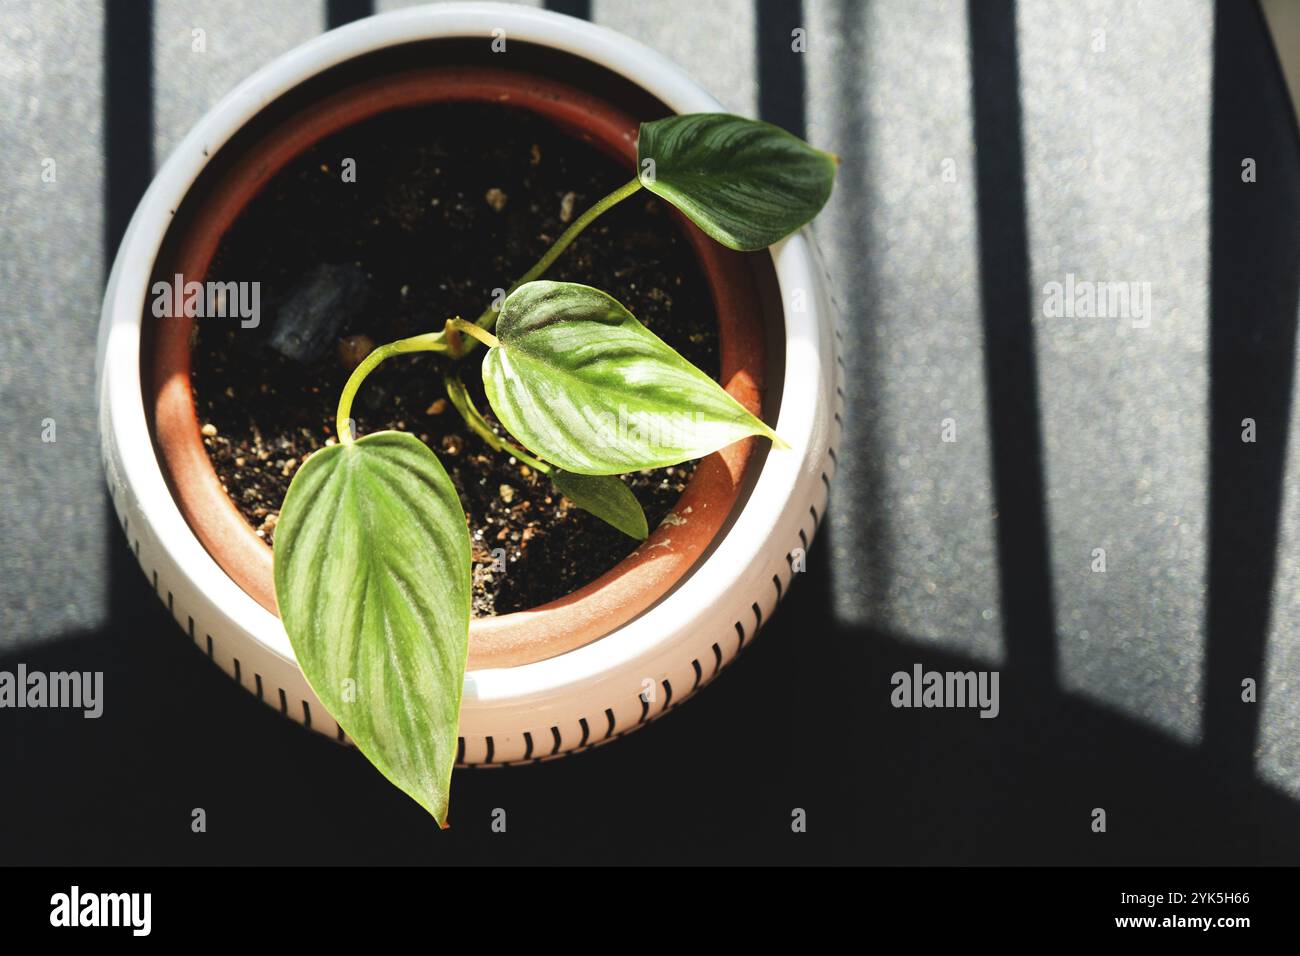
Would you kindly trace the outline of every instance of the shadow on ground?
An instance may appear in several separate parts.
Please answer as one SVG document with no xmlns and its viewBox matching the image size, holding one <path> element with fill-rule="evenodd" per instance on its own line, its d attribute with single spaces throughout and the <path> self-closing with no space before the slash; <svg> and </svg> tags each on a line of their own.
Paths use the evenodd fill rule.
<svg viewBox="0 0 1300 956">
<path fill-rule="evenodd" d="M 757 642 L 705 692 L 662 720 L 608 747 L 538 766 L 457 772 L 451 829 L 441 834 L 417 806 L 387 784 L 359 755 L 291 723 L 241 689 L 189 644 L 119 541 L 113 629 L 66 639 L 22 658 L 30 669 L 105 671 L 105 714 L 96 721 L 65 711 L 9 710 L 1 714 L 8 780 L 0 795 L 5 863 L 382 863 L 595 862 L 640 864 L 706 862 L 1210 864 L 1294 862 L 1300 855 L 1300 807 L 1252 779 L 1227 775 L 1204 755 L 1125 718 L 1062 694 L 1021 686 L 1015 671 L 1003 671 L 1001 716 L 982 721 L 974 711 L 897 711 L 889 705 L 890 674 L 918 663 L 940 670 L 974 668 L 973 662 L 822 622 L 826 601 L 824 537 L 810 554 L 810 570 Z M 1095 835 L 1090 828 L 1093 807 L 1107 808 L 1109 832 Z M 808 833 L 791 832 L 792 809 L 807 811 Z M 191 833 L 191 811 L 206 810 L 207 833 Z M 507 833 L 491 832 L 493 809 L 506 810 Z"/>
</svg>

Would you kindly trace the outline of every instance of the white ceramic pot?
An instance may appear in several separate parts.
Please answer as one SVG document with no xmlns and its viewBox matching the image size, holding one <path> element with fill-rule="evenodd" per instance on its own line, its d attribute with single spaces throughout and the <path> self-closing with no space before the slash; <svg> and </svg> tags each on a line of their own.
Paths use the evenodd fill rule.
<svg viewBox="0 0 1300 956">
<path fill-rule="evenodd" d="M 711 681 L 749 643 L 788 589 L 799 554 L 808 548 L 825 507 L 839 433 L 840 392 L 832 306 L 824 275 L 807 234 L 800 232 L 771 249 L 784 317 L 784 365 L 774 426 L 792 450 L 766 454 L 752 488 L 706 558 L 660 602 L 626 625 L 577 650 L 524 666 L 468 672 L 461 711 L 461 764 L 490 765 L 542 759 L 601 744 L 651 721 Z M 211 157 L 265 106 L 321 72 L 357 57 L 416 41 L 444 38 L 491 38 L 493 29 L 504 29 L 508 37 L 581 57 L 624 77 L 679 113 L 721 111 L 721 105 L 672 63 L 640 44 L 597 25 L 544 11 L 487 3 L 457 3 L 409 9 L 370 18 L 323 35 L 282 56 L 237 87 L 197 124 L 160 170 L 129 224 L 109 278 L 99 332 L 97 371 L 103 458 L 111 496 L 131 548 L 178 623 L 199 649 L 262 701 L 319 733 L 345 738 L 305 681 L 280 621 L 241 590 L 205 550 L 182 517 L 164 480 L 149 432 L 141 389 L 141 330 L 151 272 L 173 214 Z"/>
</svg>

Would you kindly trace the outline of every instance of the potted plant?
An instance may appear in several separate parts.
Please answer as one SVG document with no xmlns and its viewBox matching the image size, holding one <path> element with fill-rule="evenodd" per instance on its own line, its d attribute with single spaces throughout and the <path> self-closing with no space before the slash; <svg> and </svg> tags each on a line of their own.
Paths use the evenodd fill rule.
<svg viewBox="0 0 1300 956">
<path fill-rule="evenodd" d="M 828 304 L 804 239 L 793 236 L 770 259 L 762 250 L 808 221 L 829 195 L 833 162 L 778 129 L 721 114 L 709 99 L 651 53 L 596 27 L 552 15 L 471 4 L 388 14 L 324 36 L 272 65 L 212 110 L 162 170 L 129 228 L 110 281 L 100 338 L 101 410 L 109 484 L 138 557 L 191 637 L 250 690 L 313 728 L 351 737 L 390 778 L 444 822 L 450 765 L 541 759 L 605 741 L 660 714 L 721 669 L 780 598 L 824 506 L 835 400 Z M 584 209 L 571 189 L 557 205 L 564 226 L 529 238 L 511 259 L 541 248 L 533 265 L 483 285 L 502 257 L 488 257 L 468 285 L 485 294 L 476 321 L 415 310 L 415 334 L 374 338 L 338 323 L 379 312 L 366 285 L 378 267 L 320 261 L 277 288 L 255 353 L 225 352 L 219 363 L 275 372 L 258 387 L 282 405 L 336 403 L 333 434 L 306 435 L 307 454 L 290 434 L 269 437 L 285 456 L 272 458 L 259 431 L 254 467 L 196 407 L 214 392 L 207 312 L 239 287 L 218 280 L 251 231 L 282 260 L 316 246 L 316 233 L 280 235 L 271 224 L 300 209 L 279 198 L 286 176 L 303 176 L 307 161 L 347 182 L 341 135 L 376 135 L 374 123 L 499 131 L 526 127 L 519 110 L 559 131 L 555 153 L 591 148 L 626 165 L 626 181 Z M 546 502 L 609 524 L 631 553 L 607 554 L 594 579 L 525 611 L 469 620 L 487 556 L 499 575 L 500 555 L 470 555 L 492 525 L 466 518 L 461 503 L 474 476 L 507 505 Z M 698 321 L 683 332 L 716 344 L 723 389 L 602 289 L 624 269 L 584 284 L 550 279 L 571 244 L 621 202 L 654 194 L 678 213 L 648 207 L 651 254 L 690 293 L 692 267 L 718 319 L 714 340 Z M 409 405 L 383 387 L 368 412 L 353 408 L 389 358 L 441 392 L 423 413 L 460 423 L 461 441 L 509 472 L 445 469 Z M 687 471 L 665 483 L 674 502 L 652 525 L 620 475 L 682 465 Z M 277 392 L 278 369 L 297 359 L 311 376 L 342 379 L 336 393 L 305 402 Z M 398 177 L 422 208 L 400 201 L 379 216 L 416 230 L 438 203 L 464 204 Z M 282 505 L 270 491 L 262 527 L 252 527 L 238 468 L 289 486 Z M 494 213 L 539 198 L 525 190 L 474 196 Z M 507 70 L 489 50 L 497 30 L 523 48 Z M 552 150 L 517 141 L 512 162 L 543 166 Z M 463 135 L 420 164 L 454 163 Z M 433 277 L 454 243 L 424 250 Z M 770 357 L 784 363 L 778 389 L 764 389 Z M 789 442 L 790 450 L 768 455 L 752 436 Z M 597 99 L 572 82 L 599 75 Z M 612 225 L 600 241 L 622 247 Z M 201 280 L 221 288 L 215 303 Z"/>
</svg>

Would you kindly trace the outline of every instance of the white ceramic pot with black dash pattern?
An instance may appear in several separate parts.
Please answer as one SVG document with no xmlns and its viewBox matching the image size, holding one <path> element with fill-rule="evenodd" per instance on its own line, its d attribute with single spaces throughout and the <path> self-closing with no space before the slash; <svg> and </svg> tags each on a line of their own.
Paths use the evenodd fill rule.
<svg viewBox="0 0 1300 956">
<path fill-rule="evenodd" d="M 186 137 L 157 175 L 130 223 L 110 275 L 100 325 L 97 360 L 99 409 L 104 465 L 115 510 L 138 561 L 179 625 L 199 649 L 262 701 L 319 733 L 345 739 L 304 679 L 279 619 L 223 570 L 183 516 L 160 464 L 145 398 L 148 371 L 141 357 L 149 288 L 175 216 L 207 168 L 269 107 L 330 77 L 390 58 L 410 60 L 448 43 L 488 43 L 502 36 L 535 52 L 535 62 L 576 62 L 607 73 L 670 113 L 723 111 L 720 104 L 672 63 L 639 43 L 596 25 L 544 11 L 489 3 L 453 3 L 398 11 L 353 23 L 300 46 L 252 76 L 217 104 Z M 461 765 L 498 765 L 544 759 L 607 742 L 652 720 L 705 686 L 746 646 L 777 607 L 816 531 L 827 500 L 840 428 L 841 395 L 832 304 L 827 281 L 808 234 L 801 231 L 756 257 L 766 279 L 764 302 L 770 368 L 763 415 L 791 449 L 755 455 L 737 503 L 706 552 L 663 598 L 631 620 L 572 650 L 518 666 L 473 667 L 467 672 L 461 715 Z"/>
</svg>

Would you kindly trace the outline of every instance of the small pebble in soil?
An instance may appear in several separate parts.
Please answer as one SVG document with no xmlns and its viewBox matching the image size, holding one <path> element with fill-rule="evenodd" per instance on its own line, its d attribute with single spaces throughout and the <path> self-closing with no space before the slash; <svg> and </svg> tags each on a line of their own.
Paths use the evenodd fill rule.
<svg viewBox="0 0 1300 956">
<path fill-rule="evenodd" d="M 201 429 L 201 434 L 205 437 L 209 438 L 216 437 L 218 433 L 216 426 L 210 423 L 204 424 Z"/>
<path fill-rule="evenodd" d="M 350 373 L 375 349 L 375 342 L 366 334 L 359 334 L 344 337 L 340 339 L 336 348 L 336 352 L 341 368 Z"/>
<path fill-rule="evenodd" d="M 437 398 L 426 410 L 426 415 L 434 416 L 443 414 L 447 407 L 447 400 L 442 398 Z"/>
<path fill-rule="evenodd" d="M 487 190 L 485 196 L 485 200 L 492 209 L 497 212 L 502 212 L 506 207 L 508 200 L 507 194 L 499 188 L 494 187 Z"/>
<path fill-rule="evenodd" d="M 574 204 L 576 200 L 576 194 L 572 191 L 565 193 L 561 200 L 559 214 L 559 218 L 562 223 L 569 223 L 573 216 Z"/>
</svg>

